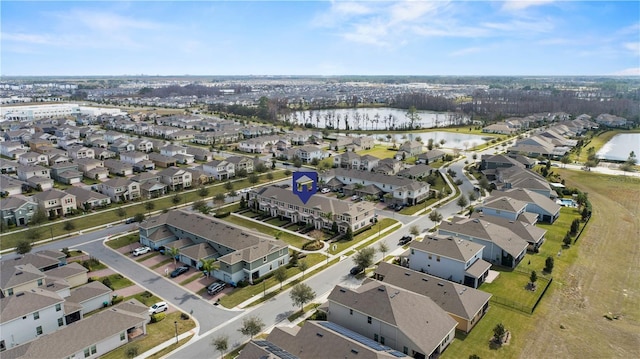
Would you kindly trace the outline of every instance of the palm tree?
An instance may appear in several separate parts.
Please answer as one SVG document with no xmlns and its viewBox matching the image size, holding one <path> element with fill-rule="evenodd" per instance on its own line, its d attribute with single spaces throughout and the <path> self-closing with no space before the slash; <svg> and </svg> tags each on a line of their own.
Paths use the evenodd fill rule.
<svg viewBox="0 0 640 359">
<path fill-rule="evenodd" d="M 173 259 L 174 263 L 174 268 L 177 268 L 177 257 L 179 256 L 180 252 L 179 248 L 175 247 L 170 247 L 166 249 L 165 254 L 169 256 Z"/>
<path fill-rule="evenodd" d="M 210 278 L 210 274 L 213 269 L 215 261 L 217 261 L 213 258 L 208 258 L 210 259 L 202 259 L 200 260 L 202 264 L 201 269 L 206 272 L 206 276 Z"/>
</svg>

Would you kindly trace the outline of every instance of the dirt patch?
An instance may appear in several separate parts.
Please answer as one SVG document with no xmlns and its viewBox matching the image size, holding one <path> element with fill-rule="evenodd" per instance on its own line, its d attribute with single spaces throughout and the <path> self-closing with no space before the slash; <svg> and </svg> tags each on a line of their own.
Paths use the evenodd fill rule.
<svg viewBox="0 0 640 359">
<path fill-rule="evenodd" d="M 521 353 L 522 358 L 562 357 L 599 358 L 628 358 L 640 356 L 640 267 L 640 244 L 638 240 L 640 231 L 640 200 L 640 181 L 588 173 L 561 171 L 567 185 L 577 187 L 588 194 L 593 207 L 593 217 L 579 241 L 577 260 L 569 269 L 565 278 L 558 278 L 558 289 L 553 292 L 537 320 L 538 324 L 530 335 L 531 340 L 526 342 Z M 618 320 L 609 320 L 604 316 L 610 312 L 620 315 Z"/>
</svg>

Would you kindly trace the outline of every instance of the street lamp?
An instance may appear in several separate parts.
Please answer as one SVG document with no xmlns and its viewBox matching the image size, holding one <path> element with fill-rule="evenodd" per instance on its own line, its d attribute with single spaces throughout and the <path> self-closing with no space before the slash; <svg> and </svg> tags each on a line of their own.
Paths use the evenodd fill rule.
<svg viewBox="0 0 640 359">
<path fill-rule="evenodd" d="M 266 298 L 266 282 L 265 280 L 261 281 L 263 282 L 263 298 Z"/>
<path fill-rule="evenodd" d="M 176 344 L 178 344 L 178 332 L 177 321 L 174 321 L 175 329 L 175 334 Z"/>
</svg>

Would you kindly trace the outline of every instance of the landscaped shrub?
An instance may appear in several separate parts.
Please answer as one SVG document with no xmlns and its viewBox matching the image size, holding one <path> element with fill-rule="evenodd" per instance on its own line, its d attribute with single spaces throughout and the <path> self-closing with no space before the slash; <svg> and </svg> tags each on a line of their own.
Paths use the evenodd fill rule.
<svg viewBox="0 0 640 359">
<path fill-rule="evenodd" d="M 157 314 L 153 314 L 152 313 L 150 322 L 152 323 L 156 323 L 164 319 L 165 319 L 166 315 L 165 313 L 155 313 Z"/>
<path fill-rule="evenodd" d="M 103 284 L 111 289 L 113 289 L 112 286 L 111 280 L 107 277 L 102 280 L 102 284 Z"/>
<path fill-rule="evenodd" d="M 146 291 L 141 294 L 141 297 L 146 298 L 150 298 L 154 295 L 148 291 Z"/>
<path fill-rule="evenodd" d="M 183 320 L 187 320 L 191 317 L 186 313 L 181 313 L 181 319 Z"/>
<path fill-rule="evenodd" d="M 130 347 L 126 350 L 126 354 L 127 358 L 135 358 L 137 355 L 138 357 L 138 352 L 139 350 L 137 345 L 135 345 Z"/>
<path fill-rule="evenodd" d="M 82 262 L 81 265 L 88 269 L 90 271 L 92 271 L 92 269 L 100 265 L 100 261 L 97 258 L 91 257 L 90 258 Z"/>
<path fill-rule="evenodd" d="M 122 296 L 114 296 L 112 299 L 112 305 L 115 305 L 123 301 L 124 299 L 124 297 Z"/>
<path fill-rule="evenodd" d="M 215 218 L 222 218 L 226 217 L 230 215 L 230 212 L 226 211 L 228 212 L 219 212 L 214 215 Z"/>
</svg>

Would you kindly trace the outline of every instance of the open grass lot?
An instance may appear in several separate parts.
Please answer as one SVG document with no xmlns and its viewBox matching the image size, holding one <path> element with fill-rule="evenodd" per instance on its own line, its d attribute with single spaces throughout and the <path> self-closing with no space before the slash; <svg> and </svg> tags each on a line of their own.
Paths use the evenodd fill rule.
<svg viewBox="0 0 640 359">
<path fill-rule="evenodd" d="M 147 323 L 147 335 L 141 338 L 135 340 L 101 357 L 101 358 L 114 359 L 127 358 L 127 350 L 132 347 L 137 347 L 138 354 L 140 354 L 155 347 L 164 342 L 175 337 L 175 326 L 174 322 L 177 322 L 178 334 L 181 334 L 195 327 L 195 322 L 191 319 L 183 320 L 180 316 L 181 312 L 174 312 L 167 315 L 165 319 L 156 323 Z"/>
<path fill-rule="evenodd" d="M 481 357 L 520 358 L 626 358 L 637 357 L 640 352 L 640 288 L 640 268 L 637 264 L 640 259 L 640 244 L 637 239 L 640 228 L 640 222 L 636 216 L 640 211 L 640 179 L 621 176 L 610 176 L 559 169 L 558 171 L 565 180 L 567 186 L 576 187 L 587 193 L 593 206 L 593 216 L 576 244 L 562 250 L 561 240 L 576 213 L 572 208 L 562 208 L 560 217 L 553 226 L 539 225 L 548 230 L 546 243 L 542 247 L 539 254 L 527 254 L 517 269 L 525 271 L 537 270 L 541 274 L 546 256 L 554 256 L 553 283 L 532 316 L 494 304 L 487 314 L 465 339 L 462 335 L 457 335 L 457 339 L 443 354 L 442 358 L 465 358 L 474 353 Z M 493 327 L 501 321 L 512 334 L 511 344 L 496 351 L 489 349 L 488 343 Z M 602 316 L 608 312 L 622 315 L 620 320 L 609 321 Z"/>
<path fill-rule="evenodd" d="M 116 290 L 117 290 L 131 286 L 133 283 L 128 279 L 124 277 L 120 274 L 116 273 L 117 274 L 112 274 L 105 277 L 102 277 L 98 279 L 100 281 L 105 280 L 103 279 L 108 278 L 111 283 L 111 289 Z"/>
<path fill-rule="evenodd" d="M 389 150 L 387 146 L 381 145 L 375 145 L 374 148 L 367 150 L 356 151 L 357 154 L 362 156 L 367 154 L 381 159 L 387 158 L 391 158 L 395 156 L 397 152 L 393 150 Z"/>
<path fill-rule="evenodd" d="M 278 234 L 279 239 L 285 242 L 290 245 L 301 249 L 304 244 L 309 241 L 305 238 L 264 225 L 236 216 L 231 215 L 220 219 L 245 228 L 251 229 L 257 232 L 270 236 L 274 237 Z"/>
<path fill-rule="evenodd" d="M 99 211 L 84 215 L 77 215 L 69 218 L 74 221 L 75 231 L 79 231 L 113 222 L 121 221 L 138 213 L 148 214 L 144 206 L 146 202 L 150 202 L 154 204 L 154 210 L 174 207 L 172 200 L 174 192 L 164 197 L 147 201 L 141 201 L 130 203 L 124 206 L 127 215 L 123 217 L 118 216 L 115 209 L 119 207 L 113 205 L 106 210 Z M 64 222 L 58 221 L 37 227 L 41 239 L 60 236 L 68 234 L 68 231 L 64 230 Z M 17 243 L 25 237 L 25 232 L 17 232 L 15 233 L 2 234 L 0 237 L 0 249 L 14 248 Z M 247 178 L 239 180 L 232 181 L 234 190 L 255 186 L 270 181 L 266 178 L 266 174 L 260 174 L 258 184 L 251 184 Z M 196 189 L 179 193 L 182 199 L 182 203 L 192 202 L 201 199 Z M 219 193 L 227 193 L 223 182 L 218 182 L 206 186 L 209 190 L 209 197 L 213 197 Z M 283 170 L 271 171 L 274 180 L 286 178 Z"/>
<path fill-rule="evenodd" d="M 111 248 L 113 249 L 117 249 L 130 245 L 139 241 L 139 236 L 136 232 L 135 234 L 131 234 L 121 237 L 107 241 L 106 240 L 106 245 Z"/>
<path fill-rule="evenodd" d="M 232 308 L 240 304 L 254 296 L 262 296 L 264 290 L 273 287 L 280 288 L 280 283 L 272 276 L 266 280 L 262 283 L 255 285 L 251 285 L 244 288 L 237 288 L 229 294 L 224 296 L 220 299 L 220 304 L 227 308 Z M 303 260 L 311 267 L 327 258 L 323 255 L 314 253 L 306 256 Z M 288 278 L 300 273 L 300 270 L 296 267 L 289 267 L 286 272 Z M 305 277 L 309 275 L 311 271 L 305 271 Z"/>
</svg>

